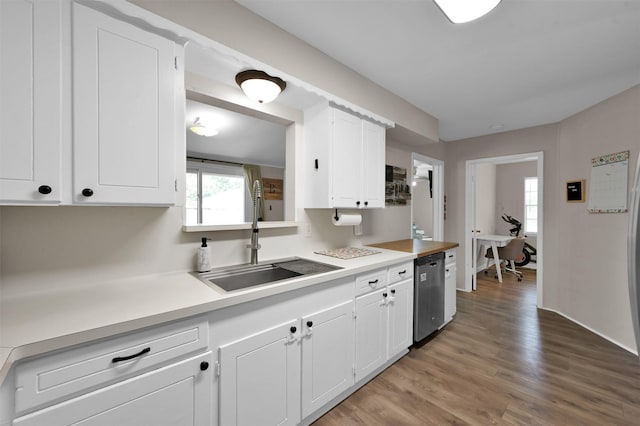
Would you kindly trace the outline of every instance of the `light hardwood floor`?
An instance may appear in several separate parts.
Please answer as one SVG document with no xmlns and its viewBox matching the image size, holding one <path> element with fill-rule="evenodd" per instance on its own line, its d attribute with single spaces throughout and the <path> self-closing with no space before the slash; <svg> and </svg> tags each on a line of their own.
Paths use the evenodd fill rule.
<svg viewBox="0 0 640 426">
<path fill-rule="evenodd" d="M 420 347 L 411 348 L 410 353 L 318 420 L 314 426 L 353 425 L 442 425 L 446 424 L 499 425 L 640 425 L 640 361 L 633 355 L 557 314 L 536 309 L 535 271 L 525 271 L 524 282 L 517 282 L 513 276 L 507 276 L 501 285 L 491 275 L 478 274 L 478 291 L 471 293 L 457 292 L 457 314 L 454 321 Z"/>
</svg>

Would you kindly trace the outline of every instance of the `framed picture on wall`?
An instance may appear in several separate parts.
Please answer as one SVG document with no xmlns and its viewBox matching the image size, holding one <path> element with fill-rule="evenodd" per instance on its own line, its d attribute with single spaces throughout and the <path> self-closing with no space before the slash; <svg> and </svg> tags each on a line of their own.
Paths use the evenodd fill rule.
<svg viewBox="0 0 640 426">
<path fill-rule="evenodd" d="M 577 202 L 575 203 L 585 202 L 585 191 L 586 183 L 585 179 L 580 179 L 582 180 L 568 181 L 566 184 L 566 198 L 567 202 Z"/>
</svg>

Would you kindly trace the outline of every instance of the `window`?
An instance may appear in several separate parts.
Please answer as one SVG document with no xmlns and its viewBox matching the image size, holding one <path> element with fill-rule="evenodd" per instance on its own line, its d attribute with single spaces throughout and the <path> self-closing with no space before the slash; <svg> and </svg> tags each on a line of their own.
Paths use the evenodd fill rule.
<svg viewBox="0 0 640 426">
<path fill-rule="evenodd" d="M 245 180 L 241 167 L 204 163 L 200 164 L 190 162 L 187 169 L 186 180 L 186 193 L 185 216 L 187 225 L 203 224 L 208 225 L 237 224 L 245 222 Z"/>
<path fill-rule="evenodd" d="M 538 181 L 537 177 L 529 177 L 525 179 L 524 204 L 524 233 L 537 233 L 537 213 L 538 191 Z"/>
</svg>

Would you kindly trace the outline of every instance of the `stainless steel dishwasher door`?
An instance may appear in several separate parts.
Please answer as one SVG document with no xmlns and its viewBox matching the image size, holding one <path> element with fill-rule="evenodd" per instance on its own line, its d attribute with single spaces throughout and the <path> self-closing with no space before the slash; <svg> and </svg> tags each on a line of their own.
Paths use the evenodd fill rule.
<svg viewBox="0 0 640 426">
<path fill-rule="evenodd" d="M 414 263 L 415 267 L 414 282 L 414 342 L 418 342 L 434 332 L 444 324 L 444 252 L 434 254 L 416 259 Z"/>
</svg>

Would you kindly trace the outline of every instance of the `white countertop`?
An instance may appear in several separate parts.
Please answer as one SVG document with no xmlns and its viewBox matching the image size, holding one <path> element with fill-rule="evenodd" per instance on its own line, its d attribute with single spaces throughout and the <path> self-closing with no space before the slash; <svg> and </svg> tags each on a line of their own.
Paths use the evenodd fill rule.
<svg viewBox="0 0 640 426">
<path fill-rule="evenodd" d="M 353 259 L 343 260 L 313 253 L 295 254 L 297 256 L 342 267 L 342 269 L 321 274 L 301 277 L 281 282 L 228 293 L 210 288 L 188 272 L 181 272 L 142 276 L 103 282 L 89 283 L 83 287 L 45 292 L 17 294 L 0 299 L 0 383 L 4 380 L 12 365 L 20 359 L 165 322 L 213 311 L 218 309 L 352 275 L 415 258 L 413 254 L 376 248 L 380 253 Z"/>
</svg>

